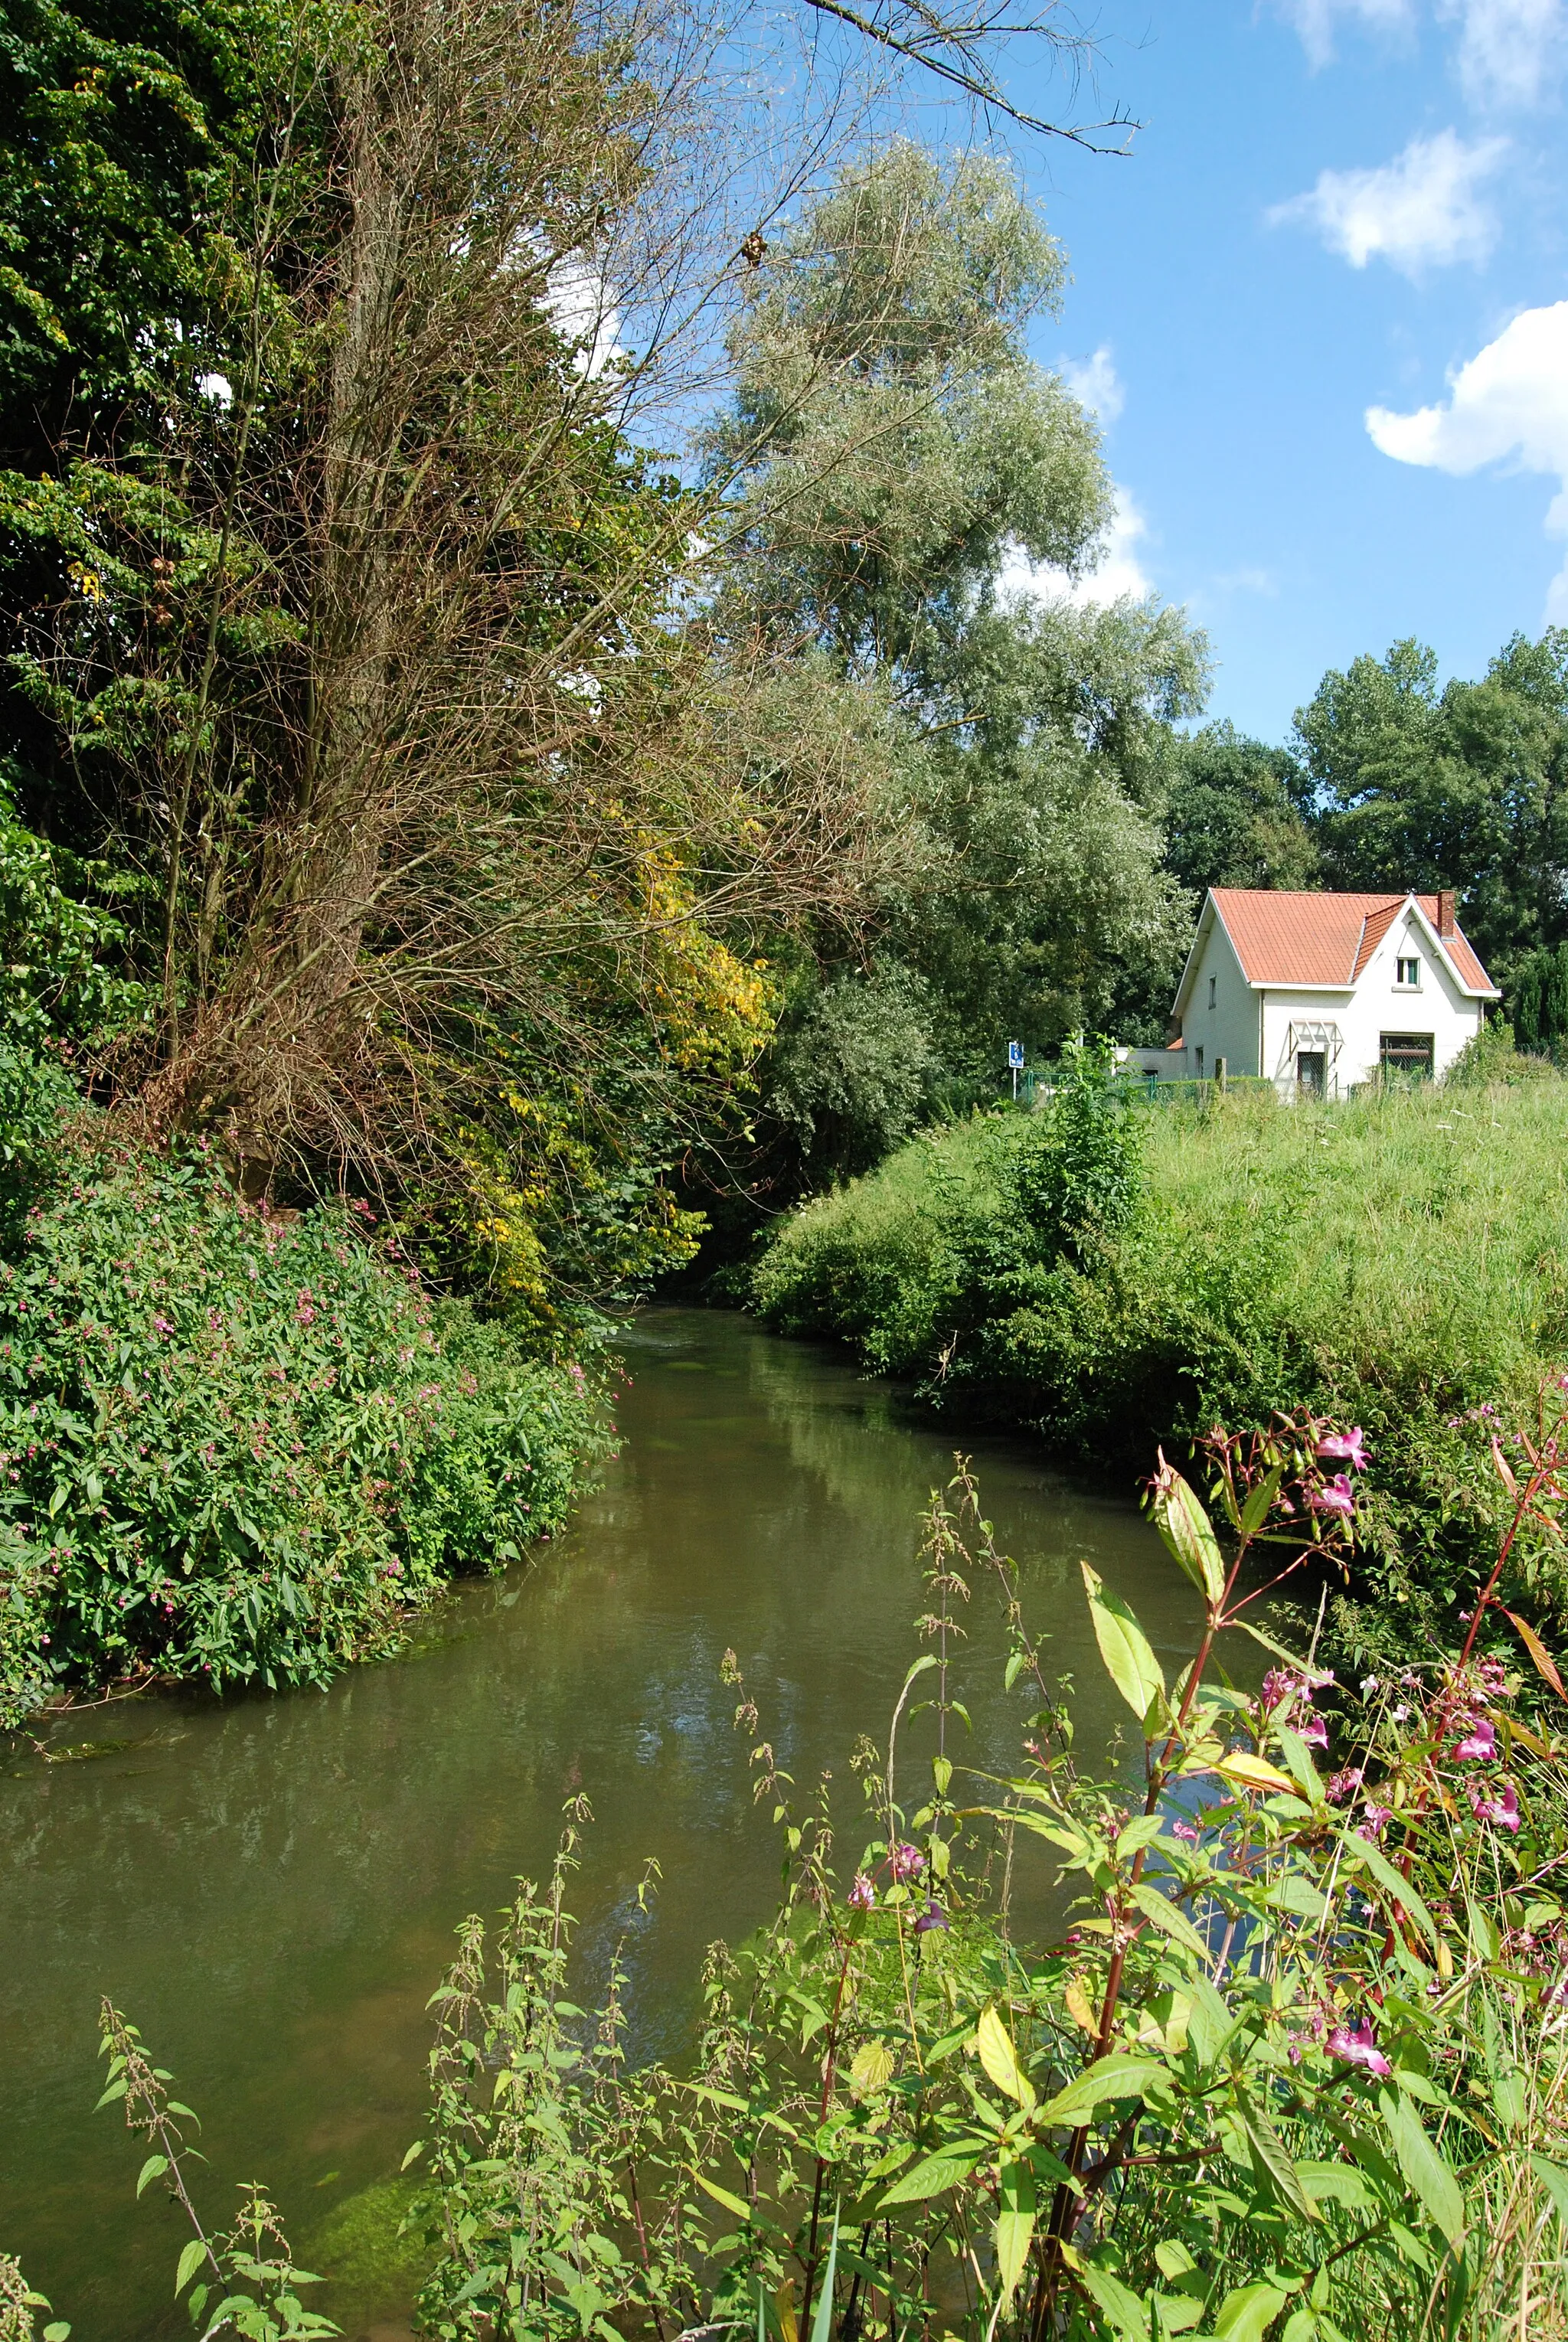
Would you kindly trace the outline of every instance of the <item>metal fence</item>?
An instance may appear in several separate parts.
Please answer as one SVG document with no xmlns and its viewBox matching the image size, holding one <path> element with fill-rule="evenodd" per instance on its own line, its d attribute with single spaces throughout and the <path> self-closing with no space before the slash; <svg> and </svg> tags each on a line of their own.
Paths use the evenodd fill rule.
<svg viewBox="0 0 1568 2342">
<path fill-rule="evenodd" d="M 1223 1081 L 1213 1078 L 1169 1078 L 1151 1075 L 1134 1077 L 1121 1076 L 1112 1086 L 1128 1103 L 1144 1103 L 1155 1106 L 1169 1106 L 1185 1104 L 1206 1105 L 1218 1095 L 1269 1092 L 1277 1095 L 1275 1083 L 1267 1076 L 1226 1076 Z"/>
</svg>

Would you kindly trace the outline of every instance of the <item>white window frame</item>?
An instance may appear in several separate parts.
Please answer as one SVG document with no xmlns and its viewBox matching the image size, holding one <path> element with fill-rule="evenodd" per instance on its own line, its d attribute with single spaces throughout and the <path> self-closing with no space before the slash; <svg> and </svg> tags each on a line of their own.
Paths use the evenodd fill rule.
<svg viewBox="0 0 1568 2342">
<path fill-rule="evenodd" d="M 1422 962 L 1418 956 L 1402 954 L 1396 956 L 1395 966 L 1394 988 L 1407 992 L 1422 990 Z M 1406 976 L 1407 969 L 1413 969 L 1413 976 Z"/>
</svg>

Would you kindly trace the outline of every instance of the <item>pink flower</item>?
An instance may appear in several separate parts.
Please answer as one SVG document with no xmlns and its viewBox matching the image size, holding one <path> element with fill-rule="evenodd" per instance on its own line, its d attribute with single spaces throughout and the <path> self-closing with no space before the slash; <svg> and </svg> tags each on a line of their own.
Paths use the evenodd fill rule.
<svg viewBox="0 0 1568 2342">
<path fill-rule="evenodd" d="M 1354 1513 L 1354 1496 L 1345 1474 L 1342 1472 L 1320 1488 L 1312 1492 L 1311 1505 L 1315 1511 L 1349 1518 Z"/>
<path fill-rule="evenodd" d="M 1497 1794 L 1488 1797 L 1478 1785 L 1469 1785 L 1468 1793 L 1473 1810 L 1479 1820 L 1516 1832 L 1520 1825 L 1520 1814 L 1516 1792 L 1513 1784 L 1505 1780 Z"/>
<path fill-rule="evenodd" d="M 934 1900 L 929 1900 L 925 1910 L 914 1920 L 914 1932 L 923 1934 L 926 1932 L 946 1930 L 949 1923 L 945 1916 Z"/>
<path fill-rule="evenodd" d="M 1380 1841 L 1392 1817 L 1392 1810 L 1368 1798 L 1363 1807 L 1362 1817 L 1355 1826 L 1355 1834 L 1373 1842 Z"/>
<path fill-rule="evenodd" d="M 1347 1802 L 1363 1780 L 1363 1769 L 1359 1767 L 1349 1767 L 1337 1771 L 1326 1784 L 1325 1794 L 1328 1800 L 1335 1804 Z"/>
<path fill-rule="evenodd" d="M 924 1867 L 924 1858 L 919 1847 L 912 1844 L 906 1843 L 894 1847 L 889 1858 L 892 1876 L 895 1883 L 901 1883 L 916 1876 Z"/>
<path fill-rule="evenodd" d="M 1194 1845 L 1199 1842 L 1199 1831 L 1190 1824 L 1181 1821 L 1176 1821 L 1172 1824 L 1172 1833 L 1175 1837 Z"/>
<path fill-rule="evenodd" d="M 848 1905 L 852 1909 L 869 1910 L 874 1907 L 875 1892 L 872 1878 L 863 1871 L 857 1871 L 847 1897 Z"/>
<path fill-rule="evenodd" d="M 1340 2024 L 1329 2033 L 1324 2047 L 1329 2057 L 1363 2067 L 1375 2077 L 1387 2077 L 1392 2072 L 1390 2062 L 1378 2048 L 1370 2020 L 1363 2017 L 1353 2025 Z"/>
<path fill-rule="evenodd" d="M 1301 1737 L 1308 1747 L 1326 1752 L 1329 1745 L 1328 1728 L 1325 1719 L 1313 1712 L 1301 1723 Z"/>
<path fill-rule="evenodd" d="M 1353 1471 L 1365 1470 L 1368 1453 L 1361 1427 L 1357 1426 L 1345 1433 L 1328 1433 L 1318 1444 L 1316 1453 L 1320 1460 L 1347 1463 Z"/>
<path fill-rule="evenodd" d="M 1490 1762 L 1495 1757 L 1495 1727 L 1490 1717 L 1473 1716 L 1468 1721 L 1469 1727 L 1464 1736 L 1455 1746 L 1452 1753 L 1455 1760 Z"/>
</svg>

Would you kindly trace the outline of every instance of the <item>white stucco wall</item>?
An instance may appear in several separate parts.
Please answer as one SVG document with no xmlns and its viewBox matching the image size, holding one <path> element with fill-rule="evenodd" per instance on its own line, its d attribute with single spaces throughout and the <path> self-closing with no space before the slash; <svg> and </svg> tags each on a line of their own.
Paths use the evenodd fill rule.
<svg viewBox="0 0 1568 2342">
<path fill-rule="evenodd" d="M 1331 1094 L 1343 1095 L 1353 1086 L 1377 1077 L 1383 1034 L 1432 1035 L 1434 1075 L 1440 1077 L 1481 1026 L 1484 1004 L 1464 994 L 1443 955 L 1417 915 L 1408 908 L 1393 923 L 1351 992 L 1268 991 L 1264 996 L 1263 1070 L 1293 1093 L 1295 1086 L 1294 1049 L 1315 1045 L 1302 1028 L 1317 1023 L 1337 1028 L 1341 1044 L 1336 1056 L 1329 1046 L 1328 1081 Z M 1396 964 L 1401 957 L 1419 960 L 1422 978 L 1415 989 L 1395 984 Z"/>
<path fill-rule="evenodd" d="M 1187 1073 L 1192 1077 L 1213 1077 L 1217 1058 L 1223 1056 L 1230 1076 L 1257 1075 L 1259 1034 L 1258 996 L 1245 977 L 1223 926 L 1216 917 L 1206 938 L 1182 1019 Z"/>
</svg>

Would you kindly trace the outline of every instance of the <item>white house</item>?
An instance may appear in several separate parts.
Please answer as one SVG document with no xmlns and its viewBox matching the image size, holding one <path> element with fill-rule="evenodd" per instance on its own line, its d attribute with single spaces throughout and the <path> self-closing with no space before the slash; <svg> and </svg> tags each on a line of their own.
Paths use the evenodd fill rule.
<svg viewBox="0 0 1568 2342">
<path fill-rule="evenodd" d="M 1341 1095 L 1386 1070 L 1440 1076 L 1483 1024 L 1486 1004 L 1501 996 L 1454 919 L 1454 896 L 1221 889 L 1209 891 L 1174 1001 L 1171 1047 L 1129 1053 L 1148 1070 L 1185 1078 L 1213 1078 L 1223 1061 L 1227 1075 L 1271 1077 L 1284 1094 Z"/>
</svg>

